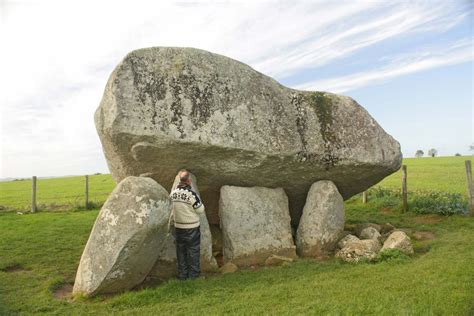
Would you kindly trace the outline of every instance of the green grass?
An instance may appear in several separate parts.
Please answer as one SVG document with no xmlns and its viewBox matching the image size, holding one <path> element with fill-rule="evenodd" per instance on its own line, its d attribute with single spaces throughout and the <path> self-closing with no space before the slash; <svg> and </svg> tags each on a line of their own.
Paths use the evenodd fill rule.
<svg viewBox="0 0 474 316">
<path fill-rule="evenodd" d="M 263 268 L 257 271 L 247 270 L 224 276 L 214 276 L 204 280 L 180 282 L 172 280 L 156 288 L 130 292 L 115 296 L 73 301 L 61 300 L 53 297 L 53 291 L 62 285 L 73 282 L 81 254 L 98 211 L 40 212 L 36 214 L 18 215 L 10 212 L 0 214 L 0 269 L 19 265 L 25 269 L 12 272 L 0 271 L 0 314 L 16 313 L 29 314 L 34 313 L 57 314 L 108 314 L 113 313 L 154 315 L 158 314 L 284 314 L 297 313 L 326 314 L 428 314 L 465 315 L 474 312 L 474 218 L 457 216 L 447 217 L 420 216 L 389 211 L 381 212 L 371 204 L 363 205 L 353 200 L 347 203 L 347 222 L 351 224 L 368 221 L 381 223 L 390 222 L 399 227 L 433 231 L 437 237 L 434 241 L 415 242 L 416 255 L 408 260 L 397 260 L 372 264 L 349 265 L 333 260 L 318 262 L 310 260 L 300 260 L 286 267 Z"/>
<path fill-rule="evenodd" d="M 7 210 L 26 210 L 30 208 L 31 181 L 17 181 L 0 183 L 0 203 L 5 209 L 0 214 L 0 314 L 48 314 L 65 315 L 92 314 L 96 315 L 111 314 L 153 315 L 160 314 L 321 314 L 344 315 L 360 314 L 401 315 L 474 315 L 474 217 L 403 214 L 395 207 L 388 207 L 380 200 L 370 199 L 368 204 L 361 204 L 359 196 L 346 202 L 346 220 L 349 225 L 363 222 L 390 223 L 398 227 L 435 232 L 436 240 L 414 241 L 415 255 L 409 258 L 395 254 L 384 254 L 376 264 L 347 265 L 333 259 L 320 262 L 301 258 L 289 266 L 240 271 L 234 274 L 210 277 L 203 280 L 181 282 L 171 280 L 157 287 L 108 297 L 103 296 L 73 301 L 55 298 L 53 292 L 65 284 L 72 284 L 81 255 L 98 211 L 81 209 L 83 202 L 84 177 L 69 177 L 64 178 L 38 180 L 38 202 L 41 210 L 62 210 L 61 212 L 41 211 L 35 214 L 18 215 Z M 436 190 L 465 194 L 464 157 L 405 159 L 409 174 L 409 190 Z M 102 204 L 115 185 L 110 175 L 90 176 L 90 198 L 96 206 Z M 397 173 L 381 182 L 382 187 L 399 188 L 401 175 Z"/>
<path fill-rule="evenodd" d="M 403 164 L 407 164 L 407 182 L 408 190 L 435 190 L 466 195 L 467 191 L 465 167 L 465 160 L 472 160 L 472 156 L 462 156 L 460 157 L 437 157 L 407 158 L 403 160 Z M 401 188 L 402 176 L 401 169 L 378 184 L 383 187 L 397 189 Z"/>
<path fill-rule="evenodd" d="M 85 191 L 85 177 L 76 176 L 74 177 L 65 177 L 49 179 L 37 179 L 37 204 L 39 209 L 48 210 L 60 210 L 84 207 Z M 31 193 L 32 181 L 29 179 L 18 181 L 0 182 L 0 206 L 7 210 L 16 210 L 23 211 L 31 209 Z M 103 204 L 114 187 L 115 183 L 109 173 L 104 175 L 93 175 L 89 176 L 89 200 L 92 205 L 99 205 Z"/>
</svg>

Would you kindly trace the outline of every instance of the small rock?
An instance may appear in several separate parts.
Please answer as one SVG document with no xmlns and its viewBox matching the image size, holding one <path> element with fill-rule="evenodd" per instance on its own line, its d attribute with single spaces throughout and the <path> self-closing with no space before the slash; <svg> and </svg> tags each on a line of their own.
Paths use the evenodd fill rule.
<svg viewBox="0 0 474 316">
<path fill-rule="evenodd" d="M 389 223 L 386 223 L 381 226 L 380 233 L 383 234 L 390 232 L 396 229 L 393 225 Z"/>
<path fill-rule="evenodd" d="M 402 231 L 393 231 L 395 232 L 391 233 L 383 245 L 382 250 L 389 249 L 398 249 L 407 254 L 413 254 L 414 252 L 410 239 L 406 233 Z"/>
<path fill-rule="evenodd" d="M 231 262 L 227 262 L 220 268 L 220 272 L 223 274 L 233 273 L 237 271 L 238 269 L 237 265 Z"/>
<path fill-rule="evenodd" d="M 265 265 L 268 266 L 275 265 L 279 265 L 285 263 L 289 263 L 293 262 L 293 258 L 275 255 L 270 255 L 265 261 Z"/>
<path fill-rule="evenodd" d="M 363 224 L 358 224 L 356 225 L 354 230 L 356 234 L 359 238 L 361 237 L 361 233 L 364 229 L 368 227 L 372 227 L 376 229 L 376 230 L 380 232 L 381 228 L 381 225 L 373 223 L 361 223 Z"/>
<path fill-rule="evenodd" d="M 341 258 L 344 262 L 356 263 L 362 260 L 366 260 L 370 261 L 374 259 L 377 253 L 380 249 L 380 243 L 376 240 L 371 239 L 362 240 L 349 242 L 340 250 L 336 253 L 336 257 Z"/>
<path fill-rule="evenodd" d="M 338 242 L 338 247 L 341 249 L 345 247 L 347 243 L 351 242 L 355 242 L 359 241 L 359 238 L 351 234 L 349 234 L 344 237 Z"/>
<path fill-rule="evenodd" d="M 360 234 L 360 238 L 363 239 L 371 239 L 378 240 L 381 236 L 381 235 L 378 230 L 371 226 L 370 226 L 363 229 Z"/>
</svg>

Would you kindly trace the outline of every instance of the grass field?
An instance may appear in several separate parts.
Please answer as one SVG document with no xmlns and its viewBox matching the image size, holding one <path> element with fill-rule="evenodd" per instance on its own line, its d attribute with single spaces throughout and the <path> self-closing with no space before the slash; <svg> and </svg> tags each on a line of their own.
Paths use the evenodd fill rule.
<svg viewBox="0 0 474 316">
<path fill-rule="evenodd" d="M 82 177 L 41 180 L 38 183 L 40 201 L 47 210 L 48 202 L 60 211 L 41 211 L 35 214 L 18 214 L 7 210 L 29 208 L 31 181 L 0 183 L 0 204 L 4 206 L 4 211 L 0 213 L 0 315 L 19 314 L 46 314 L 66 315 L 89 314 L 99 315 L 112 314 L 149 315 L 164 314 L 312 314 L 350 315 L 359 314 L 398 315 L 474 315 L 474 217 L 459 216 L 419 215 L 410 212 L 402 214 L 396 209 L 381 205 L 380 201 L 373 199 L 362 205 L 359 198 L 346 201 L 346 221 L 348 225 L 368 221 L 381 224 L 389 222 L 396 226 L 418 231 L 429 231 L 435 233 L 435 239 L 418 241 L 414 239 L 415 255 L 409 259 L 370 264 L 366 263 L 355 265 L 345 264 L 333 259 L 322 261 L 300 259 L 288 266 L 244 270 L 228 275 L 213 275 L 201 280 L 181 282 L 171 280 L 157 287 L 117 295 L 75 300 L 58 297 L 72 285 L 81 255 L 99 209 L 85 210 L 80 208 L 84 182 Z M 409 168 L 409 188 L 426 190 L 433 189 L 464 193 L 465 189 L 464 161 L 466 157 L 404 159 Z M 97 175 L 90 178 L 92 200 L 98 205 L 104 201 L 114 185 L 110 175 Z M 382 186 L 397 187 L 400 177 L 396 174 L 382 181 Z"/>
<path fill-rule="evenodd" d="M 408 190 L 437 190 L 466 195 L 466 181 L 464 161 L 468 159 L 472 160 L 472 155 L 462 157 L 411 158 L 404 159 L 403 163 L 407 165 L 408 171 Z M 39 209 L 48 210 L 61 210 L 75 208 L 80 208 L 84 206 L 84 177 L 69 177 L 49 179 L 38 179 L 37 184 L 37 203 Z M 23 211 L 31 209 L 31 180 L 0 182 L 0 210 L 17 210 Z M 98 207 L 105 201 L 115 185 L 110 174 L 89 176 L 89 200 Z M 401 170 L 384 179 L 379 185 L 388 188 L 401 188 Z"/>
<path fill-rule="evenodd" d="M 55 290 L 65 284 L 72 284 L 81 254 L 98 211 L 41 212 L 36 214 L 19 215 L 10 212 L 0 214 L 0 314 L 33 313 L 55 314 L 59 315 L 124 313 L 133 315 L 176 314 L 282 314 L 299 313 L 322 314 L 439 315 L 468 315 L 474 313 L 474 218 L 462 217 L 419 216 L 377 210 L 370 205 L 363 205 L 351 200 L 347 205 L 347 223 L 353 223 L 369 221 L 381 223 L 390 222 L 398 226 L 436 233 L 436 240 L 415 242 L 416 255 L 412 259 L 399 262 L 351 265 L 332 260 L 317 262 L 310 260 L 300 260 L 288 266 L 241 271 L 231 275 L 213 276 L 203 280 L 180 282 L 172 280 L 158 287 L 109 297 L 99 297 L 88 300 L 71 301 L 54 297 Z"/>
<path fill-rule="evenodd" d="M 460 193 L 466 196 L 467 192 L 465 166 L 465 160 L 472 160 L 472 156 L 462 156 L 460 157 L 439 157 L 407 158 L 403 160 L 403 164 L 407 165 L 408 185 L 408 190 L 436 190 L 454 193 Z M 402 176 L 401 170 L 384 179 L 379 185 L 388 188 L 400 188 Z"/>
</svg>

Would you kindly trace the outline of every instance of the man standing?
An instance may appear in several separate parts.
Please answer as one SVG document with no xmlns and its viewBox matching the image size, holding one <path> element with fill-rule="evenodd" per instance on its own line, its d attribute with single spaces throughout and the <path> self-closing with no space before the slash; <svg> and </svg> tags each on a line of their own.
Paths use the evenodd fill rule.
<svg viewBox="0 0 474 316">
<path fill-rule="evenodd" d="M 180 181 L 176 189 L 171 192 L 170 196 L 172 203 L 172 210 L 173 214 L 176 238 L 176 248 L 178 267 L 178 279 L 182 280 L 199 278 L 200 272 L 200 227 L 199 214 L 204 212 L 204 206 L 198 194 L 191 189 L 192 180 L 188 171 L 182 169 L 179 173 Z"/>
</svg>

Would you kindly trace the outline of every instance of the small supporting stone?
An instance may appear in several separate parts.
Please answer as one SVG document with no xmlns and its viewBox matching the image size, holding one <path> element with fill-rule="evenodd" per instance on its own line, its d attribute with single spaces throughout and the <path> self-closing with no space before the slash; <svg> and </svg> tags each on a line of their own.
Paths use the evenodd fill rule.
<svg viewBox="0 0 474 316">
<path fill-rule="evenodd" d="M 37 208 L 36 201 L 36 190 L 37 184 L 36 186 L 37 181 L 37 177 L 35 176 L 33 176 L 32 179 L 32 200 L 31 211 L 32 213 L 36 212 Z"/>
<path fill-rule="evenodd" d="M 408 166 L 404 165 L 402 167 L 402 189 L 403 207 L 403 212 L 407 212 L 408 210 L 408 205 L 407 186 L 407 167 Z"/>
<path fill-rule="evenodd" d="M 474 216 L 474 196 L 472 178 L 471 160 L 466 160 L 465 163 L 466 172 L 467 186 L 467 192 L 468 202 L 470 214 L 472 216 Z"/>
</svg>

